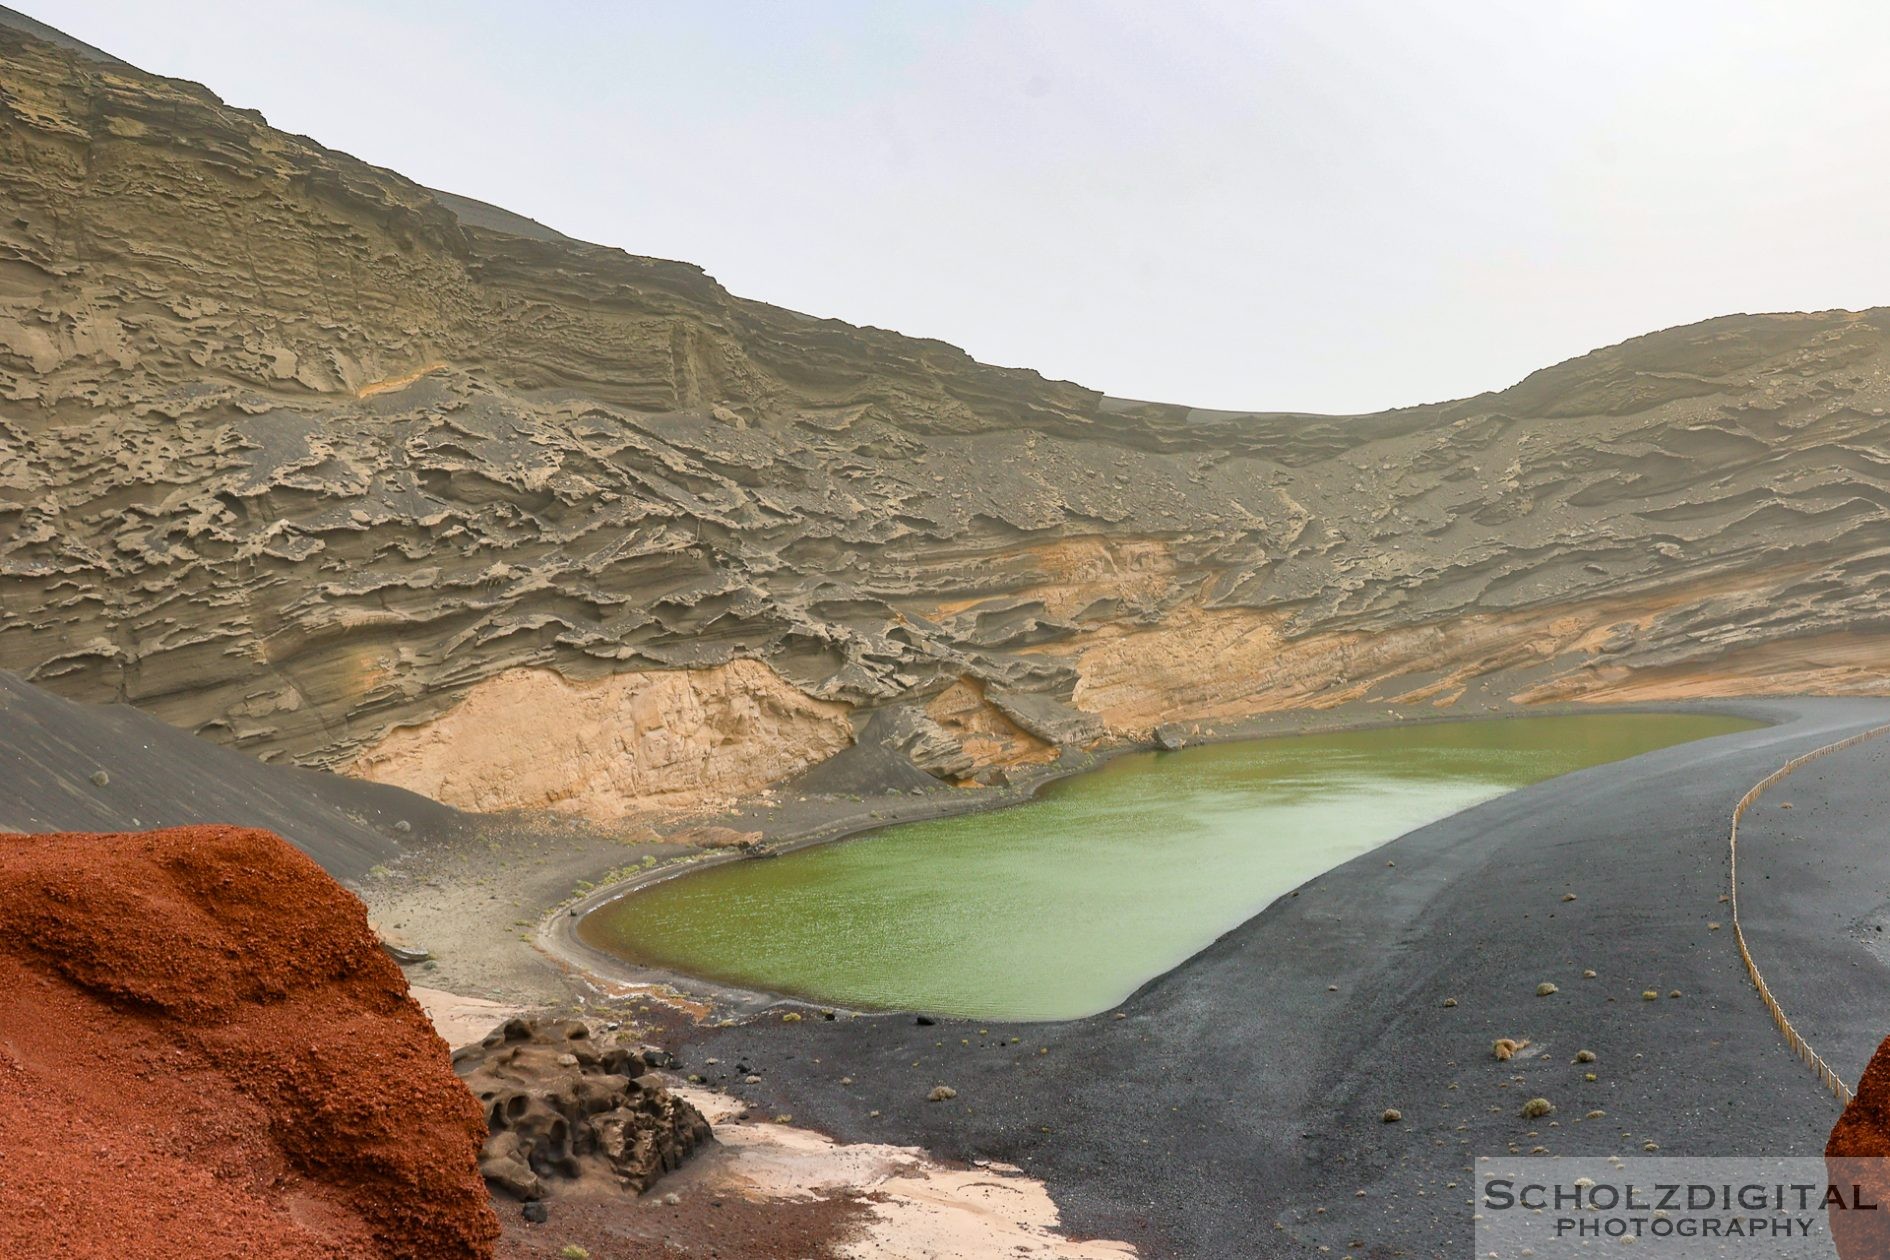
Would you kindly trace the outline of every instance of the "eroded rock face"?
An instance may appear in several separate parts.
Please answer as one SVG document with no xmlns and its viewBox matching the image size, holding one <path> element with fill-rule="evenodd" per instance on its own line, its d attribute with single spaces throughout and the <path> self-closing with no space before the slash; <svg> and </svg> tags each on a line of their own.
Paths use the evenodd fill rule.
<svg viewBox="0 0 1890 1260">
<path fill-rule="evenodd" d="M 372 774 L 470 805 L 549 804 L 596 813 L 743 794 L 839 747 L 884 711 L 917 705 L 960 751 L 924 729 L 905 742 L 937 777 L 1052 759 L 1060 747 L 1288 708 L 1882 689 L 1890 664 L 1882 548 L 1890 538 L 1890 311 L 1729 317 L 1640 338 L 1545 370 L 1498 394 L 1359 417 L 1224 413 L 1116 400 L 1027 372 L 984 366 L 948 346 L 736 299 L 698 269 L 584 244 L 484 211 L 461 218 L 425 188 L 269 126 L 203 92 L 0 30 L 0 524 L 0 663 L 75 699 L 117 698 L 261 756 Z M 543 727 L 542 752 L 480 746 L 480 715 L 496 709 Z M 463 766 L 438 754 L 446 730 L 480 751 Z"/>
<path fill-rule="evenodd" d="M 479 1043 L 454 1053 L 454 1067 L 485 1110 L 488 1132 L 479 1168 L 493 1188 L 521 1201 L 536 1201 L 561 1191 L 584 1187 L 641 1193 L 665 1173 L 674 1170 L 711 1136 L 710 1126 L 696 1108 L 665 1090 L 655 1070 L 675 1064 L 666 1051 L 601 1043 L 583 1021 L 514 1019 L 508 1021 Z"/>
<path fill-rule="evenodd" d="M 696 808 L 734 801 L 816 764 L 853 742 L 846 706 L 811 698 L 792 686 L 761 661 L 740 660 L 704 669 L 625 674 L 574 683 L 547 669 L 517 669 L 477 684 L 460 704 L 421 727 L 395 731 L 346 766 L 354 775 L 396 785 L 463 809 L 558 808 L 606 819 L 644 808 Z"/>
</svg>

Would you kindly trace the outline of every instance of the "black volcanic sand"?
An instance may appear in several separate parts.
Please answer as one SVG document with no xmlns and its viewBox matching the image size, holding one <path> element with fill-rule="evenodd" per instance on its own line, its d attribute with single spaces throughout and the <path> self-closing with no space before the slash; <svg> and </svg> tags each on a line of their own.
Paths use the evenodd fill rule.
<svg viewBox="0 0 1890 1260">
<path fill-rule="evenodd" d="M 1788 758 L 1890 719 L 1890 701 L 1781 699 L 1723 705 L 1779 725 L 1671 748 L 1534 785 L 1419 830 L 1314 880 L 1101 1017 L 1060 1024 L 915 1023 L 912 1016 L 775 1019 L 694 1032 L 683 1056 L 714 1085 L 844 1139 L 919 1144 L 947 1158 L 1011 1160 L 1046 1180 L 1073 1234 L 1125 1238 L 1157 1256 L 1240 1257 L 1298 1254 L 1324 1244 L 1338 1255 L 1462 1257 L 1472 1244 L 1473 1157 L 1517 1150 L 1576 1156 L 1618 1153 L 1819 1154 L 1838 1107 L 1783 1045 L 1738 961 L 1726 905 L 1728 813 L 1743 791 Z M 1742 853 L 1754 948 L 1809 1034 L 1830 1036 L 1842 1069 L 1853 1074 L 1883 1031 L 1890 971 L 1872 948 L 1883 911 L 1889 741 L 1821 760 L 1763 797 Z M 1532 1052 L 1498 1064 L 1490 1047 L 1497 1037 L 1530 1038 Z M 1538 1095 L 1557 1104 L 1553 1117 L 1527 1122 L 1519 1108 Z M 1815 863 L 1784 838 L 1816 833 Z M 958 1091 L 949 1102 L 925 1101 L 935 1083 Z"/>
<path fill-rule="evenodd" d="M 1801 1032 L 1845 1080 L 1855 1085 L 1890 1025 L 1890 813 L 1890 735 L 1812 761 L 1766 792 L 1740 825 L 1741 914 L 1749 944 L 1774 993 Z"/>
<path fill-rule="evenodd" d="M 35 832 L 68 831 L 115 832 L 204 823 L 228 824 L 272 830 L 294 843 L 339 880 L 358 880 L 381 863 L 391 861 L 412 842 L 450 835 L 464 829 L 465 814 L 402 789 L 289 766 L 274 766 L 182 731 L 127 705 L 88 705 L 64 699 L 0 670 L 0 829 Z"/>
</svg>

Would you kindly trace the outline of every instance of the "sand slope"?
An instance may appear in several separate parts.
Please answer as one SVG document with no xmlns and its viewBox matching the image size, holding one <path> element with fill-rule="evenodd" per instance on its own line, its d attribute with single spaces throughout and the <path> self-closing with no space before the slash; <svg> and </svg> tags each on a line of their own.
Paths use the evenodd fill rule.
<svg viewBox="0 0 1890 1260">
<path fill-rule="evenodd" d="M 269 765 L 172 728 L 126 705 L 77 705 L 0 670 L 0 828 L 23 832 L 87 830 L 118 831 L 196 823 L 227 823 L 271 829 L 289 839 L 337 878 L 357 878 L 396 855 L 404 842 L 447 831 L 457 823 L 456 812 L 408 792 L 311 771 Z"/>
</svg>

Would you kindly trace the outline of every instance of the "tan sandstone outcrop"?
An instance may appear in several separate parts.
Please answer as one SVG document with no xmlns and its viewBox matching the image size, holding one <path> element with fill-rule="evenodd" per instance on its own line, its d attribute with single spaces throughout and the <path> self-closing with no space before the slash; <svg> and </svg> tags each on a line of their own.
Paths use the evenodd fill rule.
<svg viewBox="0 0 1890 1260">
<path fill-rule="evenodd" d="M 400 786 L 465 810 L 554 808 L 606 819 L 641 810 L 726 804 L 823 760 L 852 741 L 846 705 L 811 699 L 790 686 L 765 664 L 746 660 L 705 669 L 626 674 L 577 683 L 544 669 L 516 669 L 476 685 L 459 705 L 421 727 L 396 730 L 347 767 L 361 777 Z"/>
</svg>

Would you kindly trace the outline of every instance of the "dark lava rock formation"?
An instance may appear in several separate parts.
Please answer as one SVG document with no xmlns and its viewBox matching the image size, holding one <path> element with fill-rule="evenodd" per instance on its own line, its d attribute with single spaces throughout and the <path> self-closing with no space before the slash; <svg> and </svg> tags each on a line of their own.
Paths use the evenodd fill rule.
<svg viewBox="0 0 1890 1260">
<path fill-rule="evenodd" d="M 950 346 L 742 301 L 696 268 L 584 243 L 286 134 L 200 88 L 42 39 L 0 16 L 0 664 L 74 699 L 118 699 L 249 753 L 393 782 L 464 808 L 551 806 L 595 814 L 741 798 L 817 765 L 875 729 L 919 779 L 963 781 L 1175 720 L 1195 729 L 1270 711 L 1355 704 L 1467 708 L 1551 699 L 1882 689 L 1890 576 L 1890 311 L 1734 316 L 1653 334 L 1546 369 L 1497 394 L 1370 415 L 1234 414 L 1123 400 L 973 360 Z"/>
<path fill-rule="evenodd" d="M 453 1055 L 453 1065 L 484 1109 L 488 1131 L 479 1168 L 493 1188 L 528 1203 L 577 1188 L 643 1192 L 665 1173 L 674 1170 L 711 1136 L 709 1124 L 693 1106 L 665 1090 L 655 1070 L 676 1065 L 672 1056 L 660 1049 L 600 1043 L 589 1025 L 579 1020 L 542 1020 L 511 1019 L 477 1044 L 462 1048 Z"/>
<path fill-rule="evenodd" d="M 276 1260 L 470 1260 L 490 1256 L 499 1228 L 476 1164 L 485 1129 L 476 1103 L 452 1072 L 447 1051 L 368 927 L 362 906 L 305 856 L 269 832 L 198 826 L 137 834 L 0 836 L 0 1169 L 0 1256 L 136 1256 L 141 1260 L 213 1260 L 264 1255 Z"/>
</svg>

